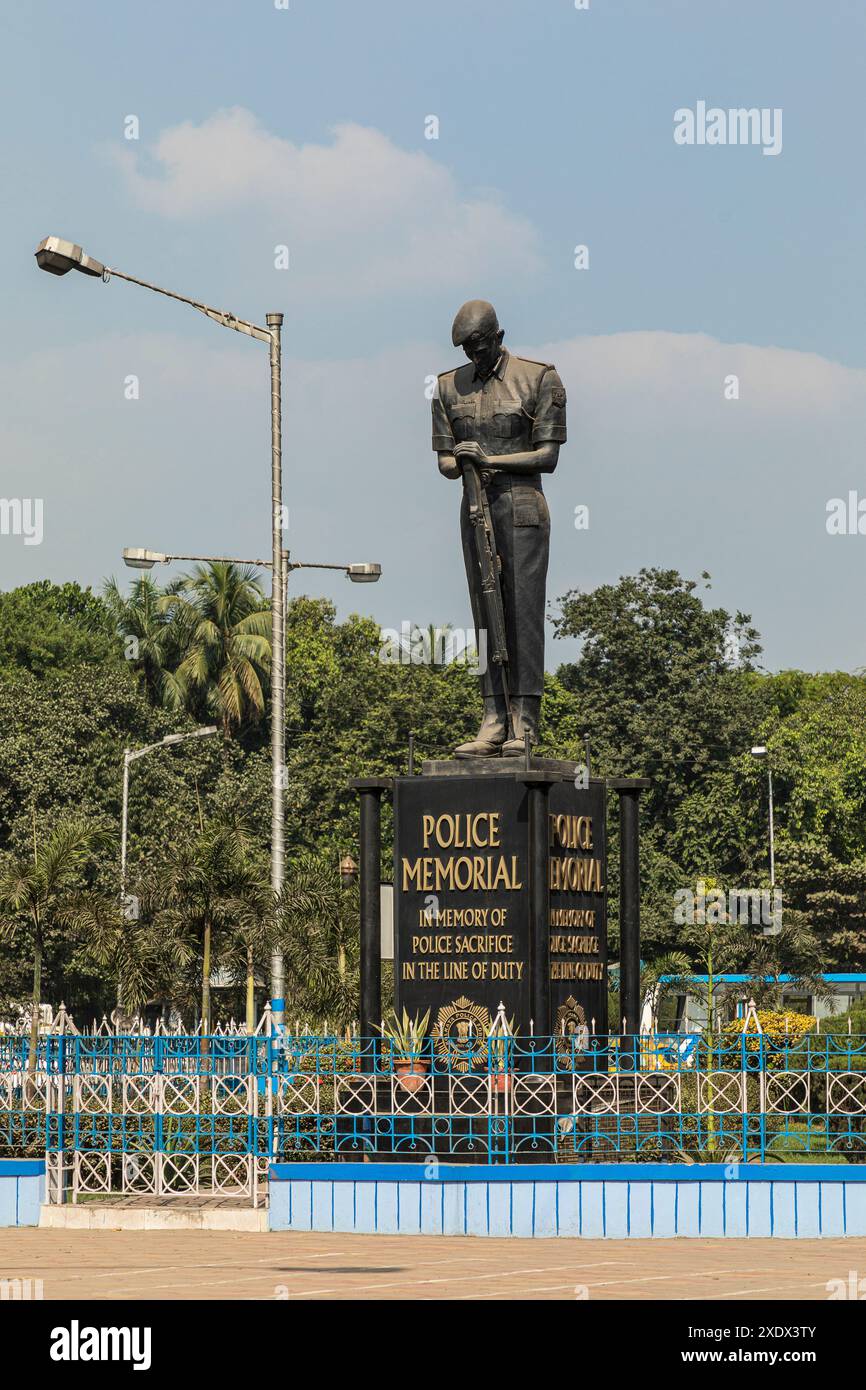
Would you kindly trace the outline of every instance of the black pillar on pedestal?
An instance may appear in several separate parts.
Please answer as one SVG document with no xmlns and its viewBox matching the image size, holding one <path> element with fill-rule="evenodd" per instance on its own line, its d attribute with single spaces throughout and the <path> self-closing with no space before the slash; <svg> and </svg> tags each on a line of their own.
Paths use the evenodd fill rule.
<svg viewBox="0 0 866 1390">
<path fill-rule="evenodd" d="M 391 779 L 356 779 L 350 785 L 359 794 L 360 810 L 360 1004 L 359 1019 L 361 1044 L 364 1049 L 362 1061 L 363 1070 L 373 1070 L 373 1053 L 368 1042 L 377 1036 L 377 1029 L 381 1019 L 381 797 L 393 785 Z"/>
<path fill-rule="evenodd" d="M 529 886 L 531 1009 L 535 1037 L 547 1039 L 551 1034 L 549 872 L 549 832 L 548 803 L 550 788 L 556 778 L 550 774 L 538 771 L 520 771 L 517 778 L 527 786 L 529 829 Z"/>
<path fill-rule="evenodd" d="M 639 1031 L 640 918 L 639 839 L 639 793 L 651 784 L 648 778 L 613 778 L 607 785 L 618 792 L 620 803 L 620 1019 L 617 1024 L 625 1035 L 637 1035 Z"/>
</svg>

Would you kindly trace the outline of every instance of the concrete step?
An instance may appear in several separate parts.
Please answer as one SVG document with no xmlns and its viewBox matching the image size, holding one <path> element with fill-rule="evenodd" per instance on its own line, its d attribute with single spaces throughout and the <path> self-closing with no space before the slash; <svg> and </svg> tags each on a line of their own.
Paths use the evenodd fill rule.
<svg viewBox="0 0 866 1390">
<path fill-rule="evenodd" d="M 40 1228 L 106 1230 L 202 1230 L 259 1232 L 268 1230 L 268 1214 L 266 1208 L 225 1204 L 184 1204 L 183 1199 L 164 1199 L 155 1199 L 160 1205 L 125 1204 L 115 1201 L 93 1201 L 81 1204 L 41 1205 L 39 1224 Z"/>
</svg>

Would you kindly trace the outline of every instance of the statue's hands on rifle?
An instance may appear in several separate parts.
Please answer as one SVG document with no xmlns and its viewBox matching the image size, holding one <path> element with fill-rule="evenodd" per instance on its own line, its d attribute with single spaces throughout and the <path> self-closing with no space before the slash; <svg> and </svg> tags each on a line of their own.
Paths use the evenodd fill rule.
<svg viewBox="0 0 866 1390">
<path fill-rule="evenodd" d="M 495 471 L 511 472 L 518 475 L 536 472 L 545 473 L 553 472 L 558 461 L 559 444 L 551 441 L 541 443 L 529 450 L 512 454 L 498 455 L 488 455 L 477 441 L 465 441 L 455 445 L 452 455 L 457 471 L 446 476 L 458 477 L 461 459 L 469 458 L 480 468 L 488 472 Z M 440 453 L 440 470 L 446 472 L 442 465 L 442 457 Z"/>
<path fill-rule="evenodd" d="M 518 474 L 554 472 L 558 459 L 560 445 L 555 442 L 544 442 L 527 451 L 502 456 L 488 455 L 477 441 L 465 441 L 455 445 L 453 451 L 437 451 L 439 469 L 443 476 L 452 480 L 461 477 L 463 459 L 469 459 L 486 474 L 498 470 Z"/>
<path fill-rule="evenodd" d="M 460 469 L 464 460 L 468 460 L 475 464 L 480 470 L 480 480 L 483 487 L 490 479 L 490 466 L 489 457 L 477 441 L 466 441 L 455 445 L 453 458 L 458 469 Z"/>
<path fill-rule="evenodd" d="M 480 444 L 475 440 L 458 443 L 454 449 L 454 457 L 458 460 L 465 457 L 469 458 L 482 468 L 488 466 L 488 456 Z"/>
</svg>

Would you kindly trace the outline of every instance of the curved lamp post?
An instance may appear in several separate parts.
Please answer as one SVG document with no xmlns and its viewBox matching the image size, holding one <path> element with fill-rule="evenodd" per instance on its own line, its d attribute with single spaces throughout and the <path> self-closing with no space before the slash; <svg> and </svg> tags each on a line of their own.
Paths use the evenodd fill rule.
<svg viewBox="0 0 866 1390">
<path fill-rule="evenodd" d="M 123 766 L 122 818 L 121 837 L 121 905 L 125 911 L 126 905 L 127 851 L 128 825 L 129 770 L 131 763 L 154 751 L 190 740 L 214 735 L 219 732 L 217 726 L 202 726 L 191 732 L 170 734 L 155 743 L 137 748 L 124 748 Z"/>
<path fill-rule="evenodd" d="M 284 824 L 285 804 L 283 768 L 285 732 L 284 700 L 285 696 L 283 586 L 281 569 L 283 516 L 281 450 L 281 313 L 267 313 L 265 328 L 228 313 L 107 266 L 85 253 L 80 245 L 55 236 L 48 236 L 36 248 L 35 257 L 40 269 L 60 277 L 74 270 L 91 277 L 100 277 L 106 283 L 114 276 L 190 306 L 222 326 L 242 333 L 268 345 L 270 368 L 271 470 L 272 600 L 272 659 L 273 663 L 271 740 L 272 768 L 271 813 L 271 887 L 276 894 L 281 890 L 284 873 Z M 281 1025 L 285 1015 L 283 957 L 276 951 L 271 962 L 271 1009 L 275 1024 Z M 364 582 L 359 575 L 350 574 L 350 578 Z"/>
</svg>

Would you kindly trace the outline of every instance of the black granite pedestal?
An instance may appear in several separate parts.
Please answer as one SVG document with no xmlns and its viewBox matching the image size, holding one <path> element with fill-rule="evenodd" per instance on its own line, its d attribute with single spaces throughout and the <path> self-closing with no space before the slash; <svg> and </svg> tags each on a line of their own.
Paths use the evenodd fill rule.
<svg viewBox="0 0 866 1390">
<path fill-rule="evenodd" d="M 619 792 L 621 817 L 621 895 L 623 1000 L 633 1030 L 639 955 L 637 804 L 644 780 L 587 778 L 583 765 L 547 758 L 427 760 L 418 775 L 353 782 L 361 802 L 361 1038 L 375 1039 L 381 1012 L 379 923 L 380 805 L 383 795 L 394 797 L 394 976 L 396 1012 L 429 1017 L 427 1045 L 436 1064 L 415 1102 L 407 1101 L 397 1128 L 373 1144 L 379 1158 L 398 1141 L 399 1124 L 433 1153 L 490 1156 L 499 1132 L 511 1156 L 535 1162 L 558 1152 L 557 1117 L 572 1110 L 570 1071 L 591 1067 L 592 1039 L 607 1036 L 607 789 Z M 490 1103 L 508 1118 L 501 1124 L 487 1118 L 483 1143 L 476 1122 L 454 1114 L 454 1081 L 502 1089 Z M 519 1077 L 538 1076 L 540 1113 L 518 1113 L 514 1102 Z M 394 1078 L 383 1075 L 375 1082 L 386 1110 Z M 495 1043 L 507 1032 L 502 1067 L 496 1067 Z M 364 1071 L 374 1071 L 375 1043 L 363 1059 Z M 555 1101 L 552 1109 L 543 1087 L 553 1087 Z M 436 1115 L 449 1116 L 437 1129 Z"/>
</svg>

